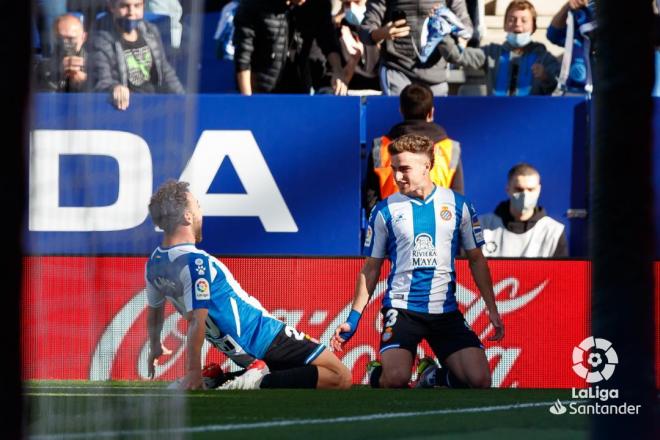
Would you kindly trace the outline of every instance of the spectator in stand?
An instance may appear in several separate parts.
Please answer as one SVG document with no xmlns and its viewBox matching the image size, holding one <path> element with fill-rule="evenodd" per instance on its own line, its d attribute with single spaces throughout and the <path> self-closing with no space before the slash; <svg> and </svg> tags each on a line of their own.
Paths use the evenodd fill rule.
<svg viewBox="0 0 660 440">
<path fill-rule="evenodd" d="M 183 28 L 181 21 L 183 10 L 180 0 L 149 0 L 146 4 L 146 9 L 151 13 L 166 15 L 170 17 L 170 23 L 171 41 L 164 43 L 170 44 L 172 48 L 177 49 L 180 47 L 181 43 Z"/>
<path fill-rule="evenodd" d="M 438 51 L 434 51 L 422 61 L 421 56 L 422 49 L 425 45 L 428 26 L 431 14 L 439 5 L 438 0 L 368 0 L 366 13 L 361 27 L 362 42 L 366 45 L 380 45 L 381 60 L 380 75 L 381 88 L 384 94 L 398 96 L 405 86 L 414 82 L 423 83 L 429 86 L 435 96 L 446 96 L 448 92 L 447 75 L 447 64 Z M 462 36 L 468 40 L 472 34 L 472 26 L 464 0 L 446 0 L 447 6 L 460 20 L 464 29 Z"/>
<path fill-rule="evenodd" d="M 400 136 L 413 134 L 427 137 L 434 143 L 433 152 L 434 157 L 433 166 L 429 173 L 429 177 L 435 185 L 445 188 L 449 188 L 461 194 L 464 192 L 464 184 L 460 144 L 449 138 L 444 128 L 434 123 L 434 109 L 432 92 L 428 86 L 421 84 L 414 83 L 405 87 L 400 95 L 400 111 L 403 117 L 404 121 L 393 126 L 387 135 L 374 139 L 371 157 L 369 159 L 366 196 L 366 205 L 368 212 L 380 201 L 398 191 L 392 167 L 388 146 Z"/>
<path fill-rule="evenodd" d="M 96 80 L 95 91 L 110 93 L 113 104 L 120 110 L 127 110 L 131 93 L 176 93 L 183 94 L 184 90 L 174 70 L 167 61 L 159 32 L 155 26 L 143 20 L 144 12 L 144 0 L 109 0 L 111 14 L 112 28 L 108 31 L 102 27 L 97 30 L 93 39 L 93 66 Z"/>
<path fill-rule="evenodd" d="M 39 35 L 39 40 L 42 57 L 48 58 L 51 57 L 53 48 L 55 44 L 55 38 L 53 32 L 54 24 L 56 19 L 67 12 L 67 0 L 35 0 L 35 10 L 36 25 Z"/>
<path fill-rule="evenodd" d="M 541 190 L 540 173 L 532 166 L 525 163 L 516 164 L 509 172 L 506 189 L 509 199 L 500 203 L 493 212 L 479 217 L 484 236 L 485 245 L 483 249 L 484 255 L 488 257 L 508 257 L 512 258 L 527 257 L 531 258 L 562 257 L 568 257 L 568 247 L 563 224 L 549 217 L 543 207 L 537 205 Z"/>
<path fill-rule="evenodd" d="M 532 35 L 536 29 L 536 11 L 532 3 L 526 0 L 513 0 L 506 9 L 504 24 L 504 29 L 507 33 L 506 40 L 503 44 L 492 43 L 484 47 L 459 49 L 450 36 L 446 35 L 438 46 L 447 61 L 468 68 L 485 70 L 487 79 L 487 95 L 505 96 L 550 95 L 556 89 L 559 64 L 555 57 L 547 51 L 543 44 L 532 41 Z"/>
<path fill-rule="evenodd" d="M 51 57 L 44 59 L 39 63 L 37 77 L 39 91 L 64 92 L 85 92 L 91 89 L 91 82 L 88 77 L 88 56 L 85 45 L 87 35 L 79 18 L 73 15 L 65 14 L 56 19 L 53 26 L 55 38 Z"/>
<path fill-rule="evenodd" d="M 338 28 L 338 35 L 344 63 L 344 76 L 348 84 L 349 90 L 380 90 L 377 68 L 380 54 L 377 45 L 366 45 L 361 42 L 359 35 L 359 30 L 365 14 L 367 0 L 343 0 L 341 9 L 335 18 Z"/>
<path fill-rule="evenodd" d="M 565 48 L 559 80 L 561 90 L 564 94 L 575 95 L 591 93 L 592 87 L 591 61 L 593 60 L 594 47 L 589 36 L 596 26 L 594 4 L 593 0 L 569 0 L 557 13 L 553 18 L 547 30 L 547 39 L 554 44 Z"/>
<path fill-rule="evenodd" d="M 345 95 L 347 91 L 341 64 L 340 50 L 333 27 L 329 0 L 242 0 L 239 5 L 234 20 L 234 59 L 239 90 L 243 95 L 250 95 L 254 93 L 310 93 L 312 89 L 312 78 L 309 61 L 310 51 L 315 40 L 323 53 L 331 69 L 331 86 L 334 94 Z"/>
</svg>

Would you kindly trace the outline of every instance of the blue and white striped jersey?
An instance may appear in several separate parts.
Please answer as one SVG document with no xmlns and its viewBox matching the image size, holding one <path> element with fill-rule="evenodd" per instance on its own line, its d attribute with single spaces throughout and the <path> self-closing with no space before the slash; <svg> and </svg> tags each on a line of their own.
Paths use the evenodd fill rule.
<svg viewBox="0 0 660 440">
<path fill-rule="evenodd" d="M 284 327 L 284 323 L 274 318 L 267 312 L 256 298 L 252 297 L 244 291 L 227 268 L 219 260 L 192 244 L 182 244 L 167 248 L 157 247 L 147 262 L 145 273 L 148 303 L 152 307 L 160 307 L 167 297 L 179 312 L 184 314 L 195 309 L 208 308 L 208 317 L 206 323 L 206 339 L 241 366 L 246 366 L 255 358 L 262 358 L 278 333 Z"/>
<path fill-rule="evenodd" d="M 391 268 L 383 301 L 384 306 L 411 310 L 424 313 L 438 314 L 458 310 L 455 296 L 456 284 L 454 261 L 461 245 L 467 251 L 484 245 L 482 232 L 475 209 L 466 198 L 448 189 L 436 187 L 425 200 L 409 197 L 397 192 L 379 203 L 372 211 L 364 243 L 364 254 L 369 257 L 380 258 L 390 257 Z"/>
</svg>

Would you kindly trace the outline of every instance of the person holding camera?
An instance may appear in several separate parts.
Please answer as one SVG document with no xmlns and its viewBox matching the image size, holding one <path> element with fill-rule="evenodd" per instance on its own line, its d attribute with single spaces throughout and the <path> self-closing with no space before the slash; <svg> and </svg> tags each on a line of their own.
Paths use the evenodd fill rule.
<svg viewBox="0 0 660 440">
<path fill-rule="evenodd" d="M 382 91 L 386 95 L 398 96 L 405 86 L 415 81 L 429 86 L 435 96 L 446 96 L 448 92 L 448 65 L 437 50 L 426 57 L 422 56 L 423 49 L 426 44 L 429 19 L 435 10 L 445 6 L 455 14 L 463 25 L 464 34 L 467 39 L 472 35 L 473 27 L 468 12 L 465 0 L 368 0 L 366 13 L 361 26 L 361 40 L 366 45 L 380 45 L 381 65 L 379 73 Z"/>
<path fill-rule="evenodd" d="M 55 42 L 51 57 L 43 60 L 39 66 L 39 87 L 40 91 L 64 92 L 85 92 L 91 89 L 90 82 L 88 78 L 88 59 L 85 44 L 87 35 L 79 18 L 69 14 L 65 14 L 58 17 L 54 22 L 53 29 L 55 36 Z"/>
</svg>

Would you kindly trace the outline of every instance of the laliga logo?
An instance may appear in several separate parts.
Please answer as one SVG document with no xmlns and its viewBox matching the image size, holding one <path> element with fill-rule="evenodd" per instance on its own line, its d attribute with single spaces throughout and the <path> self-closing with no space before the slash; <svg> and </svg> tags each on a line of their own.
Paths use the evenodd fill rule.
<svg viewBox="0 0 660 440">
<path fill-rule="evenodd" d="M 588 383 L 596 383 L 610 378 L 614 371 L 616 364 L 618 364 L 618 357 L 616 352 L 613 348 L 611 342 L 605 339 L 590 336 L 582 341 L 578 346 L 574 347 L 572 355 L 574 372 Z M 584 365 L 585 357 L 588 368 Z"/>
</svg>

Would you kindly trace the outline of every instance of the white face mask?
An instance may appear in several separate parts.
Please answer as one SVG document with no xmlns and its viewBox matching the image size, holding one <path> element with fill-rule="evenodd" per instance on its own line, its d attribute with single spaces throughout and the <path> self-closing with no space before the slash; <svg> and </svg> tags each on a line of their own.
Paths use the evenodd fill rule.
<svg viewBox="0 0 660 440">
<path fill-rule="evenodd" d="M 509 32 L 506 36 L 506 41 L 512 46 L 516 48 L 521 48 L 525 46 L 531 42 L 531 32 L 515 33 Z"/>
<path fill-rule="evenodd" d="M 345 8 L 345 18 L 349 23 L 354 25 L 359 26 L 363 20 L 366 12 L 366 3 L 362 5 L 352 2 L 348 8 Z"/>
<path fill-rule="evenodd" d="M 537 205 L 538 200 L 540 195 L 540 191 L 520 191 L 512 194 L 510 199 L 513 210 L 517 212 L 528 212 L 534 209 Z"/>
</svg>

